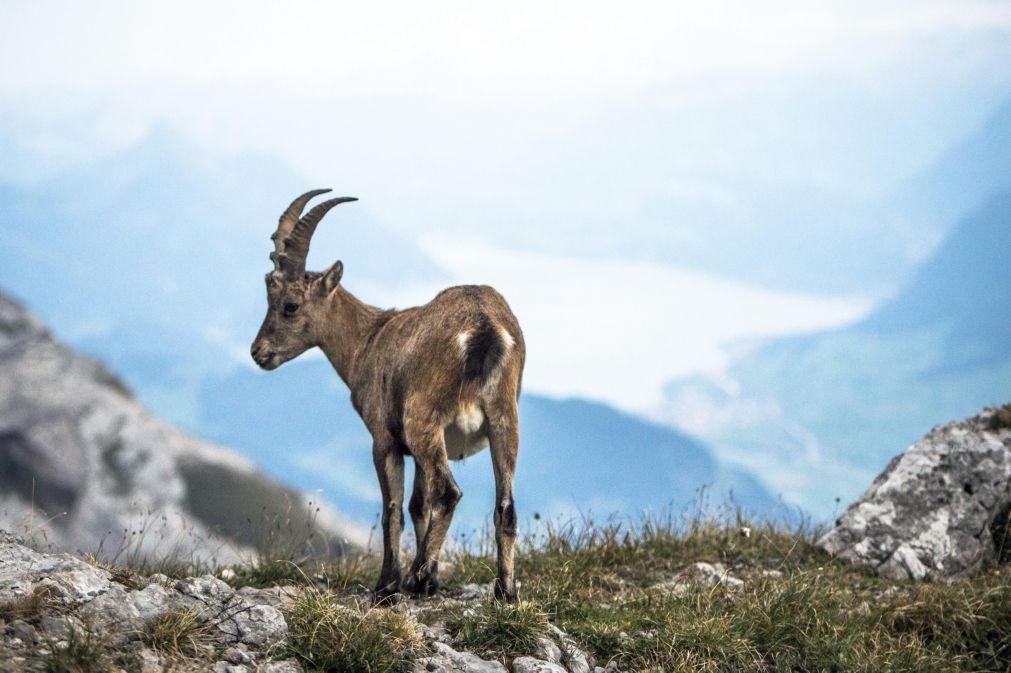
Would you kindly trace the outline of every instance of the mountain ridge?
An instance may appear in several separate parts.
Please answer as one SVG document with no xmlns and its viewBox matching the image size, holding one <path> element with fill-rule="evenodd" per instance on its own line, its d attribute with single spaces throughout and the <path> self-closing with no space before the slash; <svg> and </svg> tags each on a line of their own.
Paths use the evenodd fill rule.
<svg viewBox="0 0 1011 673">
<path fill-rule="evenodd" d="M 86 551 L 108 559 L 124 553 L 177 554 L 221 561 L 236 560 L 263 541 L 258 532 L 291 516 L 305 520 L 298 524 L 336 555 L 365 543 L 366 533 L 320 502 L 313 505 L 310 497 L 270 480 L 237 453 L 184 434 L 147 412 L 118 376 L 95 359 L 80 356 L 53 338 L 42 322 L 16 301 L 0 291 L 0 464 L 1 500 L 7 529 L 27 528 L 27 534 L 43 536 L 53 548 Z"/>
<path fill-rule="evenodd" d="M 1011 246 L 1011 193 L 1004 191 L 991 197 L 959 221 L 931 257 L 924 261 L 904 289 L 861 322 L 844 328 L 772 341 L 738 358 L 729 368 L 729 377 L 739 389 L 729 392 L 696 379 L 671 383 L 662 417 L 691 429 L 716 446 L 722 458 L 748 466 L 792 494 L 793 500 L 826 517 L 831 511 L 837 496 L 846 502 L 891 458 L 896 446 L 908 446 L 939 418 L 965 417 L 980 407 L 1002 404 L 1011 398 L 1011 305 L 1005 288 L 1011 287 L 1011 267 L 1003 257 Z M 788 487 L 784 476 L 794 463 L 812 476 Z M 820 483 L 831 476 L 835 493 L 827 493 Z M 727 422 L 727 428 L 704 420 L 706 416 Z"/>
</svg>

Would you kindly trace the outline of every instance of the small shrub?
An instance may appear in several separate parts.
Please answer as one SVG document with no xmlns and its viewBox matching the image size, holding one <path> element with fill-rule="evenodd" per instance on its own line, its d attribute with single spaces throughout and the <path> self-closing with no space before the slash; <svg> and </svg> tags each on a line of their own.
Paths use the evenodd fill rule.
<svg viewBox="0 0 1011 673">
<path fill-rule="evenodd" d="M 302 661 L 309 670 L 325 671 L 329 673 L 404 673 L 412 668 L 412 659 L 423 652 L 423 646 L 415 630 L 415 623 L 408 614 L 380 608 L 369 609 L 361 605 L 350 607 L 339 604 L 334 594 L 307 587 L 288 607 L 281 609 L 289 626 L 289 635 L 285 645 L 286 654 Z"/>
<path fill-rule="evenodd" d="M 991 416 L 989 422 L 989 429 L 994 430 L 1011 429 L 1011 403 L 1010 403 L 996 409 Z"/>
</svg>

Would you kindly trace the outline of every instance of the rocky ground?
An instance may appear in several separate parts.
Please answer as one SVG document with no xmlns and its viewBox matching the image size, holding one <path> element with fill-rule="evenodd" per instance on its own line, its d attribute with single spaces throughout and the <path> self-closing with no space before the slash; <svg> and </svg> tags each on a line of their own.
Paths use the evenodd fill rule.
<svg viewBox="0 0 1011 673">
<path fill-rule="evenodd" d="M 492 600 L 488 591 L 495 572 L 494 555 L 485 548 L 453 550 L 446 560 L 443 597 L 372 609 L 368 589 L 378 574 L 377 560 L 369 556 L 328 563 L 261 556 L 244 563 L 205 570 L 166 569 L 172 576 L 150 572 L 157 564 L 124 570 L 74 556 L 39 553 L 9 534 L 0 534 L 0 671 L 35 672 L 273 671 L 403 673 L 415 672 L 594 673 L 622 671 L 761 671 L 887 671 L 904 673 L 1011 671 L 1011 575 L 1000 565 L 989 566 L 975 577 L 948 583 L 895 581 L 833 558 L 815 545 L 816 532 L 724 519 L 681 522 L 659 518 L 637 527 L 612 523 L 554 530 L 518 550 L 516 561 L 522 601 L 511 605 Z"/>
<path fill-rule="evenodd" d="M 286 645 L 290 634 L 285 612 L 295 609 L 306 591 L 321 596 L 318 589 L 292 585 L 260 589 L 248 587 L 236 589 L 214 574 L 175 580 L 160 574 L 141 577 L 64 554 L 46 554 L 29 549 L 18 536 L 0 532 L 0 671 L 214 671 L 218 673 L 294 673 L 305 670 L 304 661 Z M 425 615 L 437 615 L 447 608 L 462 609 L 488 600 L 489 587 L 473 584 L 461 587 L 451 597 L 420 602 L 405 600 L 393 608 L 413 630 L 415 656 L 402 663 L 415 671 L 454 673 L 586 673 L 616 670 L 594 666 L 593 658 L 560 629 L 547 623 L 544 635 L 535 639 L 528 656 L 513 657 L 510 670 L 502 663 L 460 650 L 440 619 L 420 620 Z M 346 604 L 336 603 L 333 608 L 355 620 L 366 620 L 370 611 L 345 597 Z"/>
</svg>

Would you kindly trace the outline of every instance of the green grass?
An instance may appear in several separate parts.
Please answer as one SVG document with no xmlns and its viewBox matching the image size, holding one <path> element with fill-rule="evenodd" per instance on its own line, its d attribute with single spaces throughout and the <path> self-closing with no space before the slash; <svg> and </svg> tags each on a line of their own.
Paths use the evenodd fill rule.
<svg viewBox="0 0 1011 673">
<path fill-rule="evenodd" d="M 595 654 L 599 662 L 616 661 L 623 670 L 713 671 L 1011 671 L 1011 575 L 993 569 L 980 578 L 953 584 L 900 584 L 882 580 L 836 561 L 813 545 L 819 530 L 755 524 L 732 516 L 730 522 L 715 520 L 678 521 L 658 517 L 639 525 L 565 526 L 547 530 L 537 544 L 524 546 L 517 554 L 517 571 L 525 604 L 542 613 Z M 695 561 L 720 562 L 745 583 L 742 588 L 690 584 L 677 593 L 661 586 Z M 455 575 L 446 582 L 449 588 L 471 582 L 489 582 L 494 576 L 494 556 L 471 548 L 452 557 Z"/>
<path fill-rule="evenodd" d="M 245 563 L 227 568 L 230 572 L 219 569 L 217 574 L 235 588 L 247 586 L 259 588 L 275 586 L 312 586 L 323 584 L 338 590 L 355 593 L 365 592 L 375 581 L 380 567 L 379 560 L 371 556 L 347 555 L 337 559 L 300 559 L 282 551 L 263 552 Z"/>
<path fill-rule="evenodd" d="M 449 614 L 445 621 L 447 630 L 457 645 L 466 650 L 478 653 L 485 657 L 509 661 L 516 657 L 530 654 L 534 649 L 537 639 L 547 635 L 547 616 L 533 603 L 508 604 L 496 601 L 489 601 L 472 608 Z"/>
</svg>

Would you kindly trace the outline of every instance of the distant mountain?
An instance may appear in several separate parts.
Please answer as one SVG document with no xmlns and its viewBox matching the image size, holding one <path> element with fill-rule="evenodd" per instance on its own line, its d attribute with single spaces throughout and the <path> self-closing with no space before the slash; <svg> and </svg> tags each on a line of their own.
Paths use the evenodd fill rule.
<svg viewBox="0 0 1011 673">
<path fill-rule="evenodd" d="M 772 342 L 739 359 L 729 370 L 731 384 L 723 386 L 697 379 L 670 384 L 664 418 L 693 430 L 714 445 L 721 457 L 757 471 L 765 480 L 822 516 L 832 511 L 836 495 L 846 502 L 857 494 L 885 463 L 935 424 L 969 415 L 979 407 L 1011 401 L 1011 265 L 1006 258 L 1011 246 L 1011 192 L 990 198 L 984 205 L 958 223 L 941 247 L 924 263 L 904 290 L 861 322 L 849 328 Z"/>
<path fill-rule="evenodd" d="M 755 512 L 770 513 L 777 505 L 775 499 L 749 474 L 724 468 L 703 444 L 674 430 L 630 416 L 603 405 L 580 400 L 555 400 L 524 393 L 520 403 L 521 447 L 515 488 L 518 505 L 526 515 L 624 514 L 635 518 L 647 510 L 687 510 L 696 504 L 699 488 L 708 487 L 713 500 L 720 502 L 732 491 L 736 502 Z M 290 363 L 268 374 L 244 368 L 205 380 L 198 405 L 202 414 L 195 429 L 216 441 L 240 447 L 274 476 L 312 492 L 318 492 L 361 521 L 374 521 L 379 512 L 379 490 L 372 463 L 370 437 L 349 403 L 347 390 L 327 362 L 317 359 Z M 494 481 L 487 451 L 452 466 L 465 496 L 458 509 L 455 531 L 480 528 L 491 511 Z"/>
<path fill-rule="evenodd" d="M 1008 257 L 1011 246 L 1011 189 L 987 200 L 982 207 L 959 223 L 938 251 L 920 267 L 909 284 L 893 299 L 879 308 L 856 328 L 869 334 L 887 334 L 925 328 L 943 329 L 948 336 L 948 352 L 957 351 L 984 364 L 988 361 L 999 361 L 1011 354 L 1011 262 Z M 1011 128 L 1011 106 L 1009 106 L 1009 124 Z M 961 362 L 951 362 L 948 366 L 958 366 Z M 1007 153 L 1011 158 L 1011 141 Z"/>
<path fill-rule="evenodd" d="M 24 308 L 0 292 L 0 511 L 0 528 L 24 533 L 59 550 L 92 552 L 107 559 L 136 552 L 229 562 L 269 542 L 270 534 L 303 536 L 312 531 L 320 545 L 316 549 L 337 554 L 367 541 L 363 530 L 312 497 L 273 481 L 233 451 L 188 436 L 152 415 L 138 403 L 122 381 L 97 361 L 80 356 L 52 338 L 42 324 Z"/>
<path fill-rule="evenodd" d="M 950 148 L 921 173 L 913 178 L 897 196 L 897 208 L 906 215 L 912 226 L 934 232 L 944 231 L 994 194 L 1011 190 L 1011 98 L 1000 105 L 981 128 Z"/>
<path fill-rule="evenodd" d="M 266 378 L 248 369 L 248 346 L 264 314 L 262 275 L 271 267 L 267 257 L 277 216 L 292 197 L 310 187 L 279 162 L 259 155 L 219 156 L 203 152 L 166 128 L 159 128 L 137 147 L 27 187 L 0 183 L 0 198 L 6 218 L 0 239 L 6 262 L 0 266 L 0 282 L 26 298 L 74 345 L 113 364 L 147 406 L 190 432 L 235 446 L 276 477 L 310 491 L 318 489 L 360 521 L 374 520 L 378 495 L 367 434 L 347 402 L 344 386 L 323 361 L 295 362 Z M 723 494 L 731 487 L 742 504 L 763 512 L 774 506 L 773 498 L 746 474 L 724 469 L 701 444 L 681 434 L 622 415 L 607 406 L 526 396 L 523 402 L 524 446 L 517 486 L 526 512 L 636 512 L 673 503 L 677 509 L 693 500 L 695 490 L 706 484 Z M 439 279 L 441 271 L 414 245 L 368 218 L 367 200 L 339 208 L 314 236 L 310 267 L 320 268 L 338 256 L 344 258 L 350 290 L 367 283 L 391 283 Z M 471 458 L 456 471 L 468 496 L 461 506 L 460 525 L 480 525 L 489 507 L 478 495 L 490 486 L 491 469 L 486 456 Z"/>
</svg>

